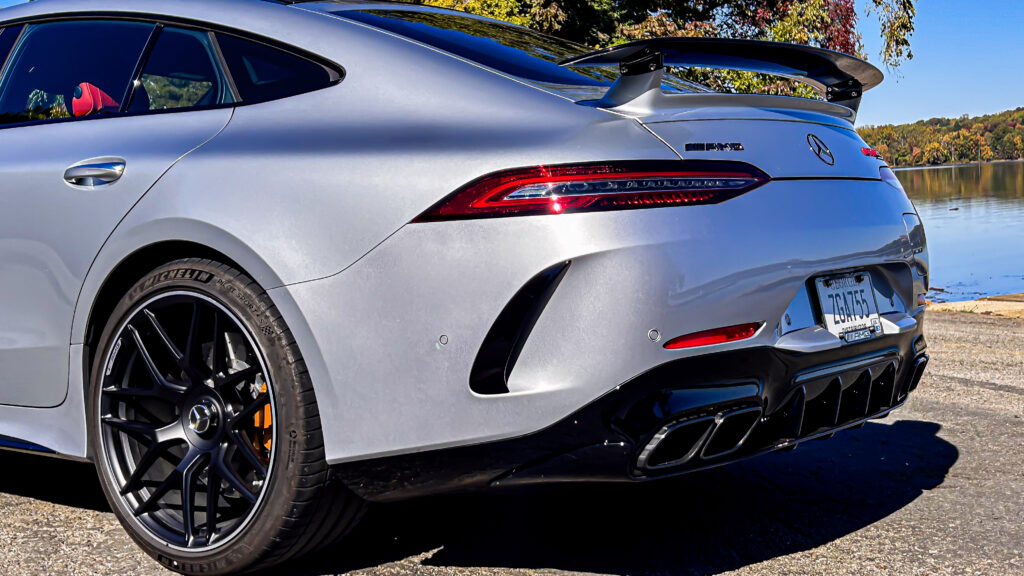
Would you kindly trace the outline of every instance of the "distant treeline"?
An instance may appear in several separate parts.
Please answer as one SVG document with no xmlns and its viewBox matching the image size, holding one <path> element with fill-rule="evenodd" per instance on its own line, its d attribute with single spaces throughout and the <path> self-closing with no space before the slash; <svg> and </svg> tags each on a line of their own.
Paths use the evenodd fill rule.
<svg viewBox="0 0 1024 576">
<path fill-rule="evenodd" d="M 973 117 L 965 115 L 955 119 L 935 118 L 910 124 L 898 125 L 866 126 L 858 130 L 864 140 L 878 150 L 892 166 L 923 166 L 996 160 L 1014 160 L 1024 158 L 1024 107 L 992 115 Z"/>
</svg>

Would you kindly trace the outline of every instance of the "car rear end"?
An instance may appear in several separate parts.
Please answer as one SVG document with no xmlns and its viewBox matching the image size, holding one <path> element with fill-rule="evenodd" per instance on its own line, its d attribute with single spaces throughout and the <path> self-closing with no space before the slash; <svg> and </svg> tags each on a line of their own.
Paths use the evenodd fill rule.
<svg viewBox="0 0 1024 576">
<path fill-rule="evenodd" d="M 495 167 L 444 195 L 345 271 L 328 279 L 286 287 L 307 319 L 333 373 L 344 375 L 345 406 L 354 414 L 347 448 L 335 448 L 333 460 L 348 483 L 367 498 L 389 499 L 455 487 L 581 480 L 644 480 L 714 466 L 851 428 L 900 406 L 917 385 L 927 360 L 923 329 L 928 260 L 923 231 L 915 209 L 884 162 L 853 130 L 851 109 L 830 103 L 779 97 L 713 94 L 676 82 L 666 87 L 672 97 L 606 110 L 608 122 L 635 122 L 672 152 L 676 159 L 638 159 L 627 153 L 598 160 Z M 515 77 L 566 100 L 565 107 L 592 106 L 611 81 L 574 86 Z M 373 27 L 378 14 L 331 8 L 332 15 Z M 417 31 L 389 29 L 430 45 Z M 341 327 L 361 326 L 359 339 Z M 421 19 L 401 26 L 439 25 Z"/>
</svg>

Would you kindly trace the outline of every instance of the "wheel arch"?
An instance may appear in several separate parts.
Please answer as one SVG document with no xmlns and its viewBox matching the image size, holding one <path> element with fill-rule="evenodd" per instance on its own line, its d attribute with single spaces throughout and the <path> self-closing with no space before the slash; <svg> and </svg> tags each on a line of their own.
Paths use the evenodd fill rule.
<svg viewBox="0 0 1024 576">
<path fill-rule="evenodd" d="M 185 240 L 166 240 L 144 246 L 124 257 L 104 278 L 90 304 L 84 332 L 81 342 L 91 353 L 99 339 L 109 316 L 131 287 L 148 272 L 166 263 L 185 258 L 206 258 L 230 265 L 240 270 L 245 271 L 239 264 L 226 255 L 209 246 Z M 86 362 L 85 373 L 87 378 L 91 367 L 90 358 L 91 354 L 86 354 Z"/>
<path fill-rule="evenodd" d="M 272 290 L 283 285 L 279 276 L 266 261 L 237 238 L 210 223 L 174 218 L 150 223 L 128 231 L 118 231 L 110 238 L 93 263 L 80 292 L 72 325 L 71 344 L 82 347 L 81 364 L 71 366 L 69 386 L 81 390 L 87 408 L 94 350 L 110 314 L 134 283 L 150 271 L 166 263 L 185 258 L 206 258 L 226 264 L 246 274 L 262 286 L 274 302 L 295 338 L 314 384 L 325 381 L 326 366 L 304 318 L 287 290 Z"/>
<path fill-rule="evenodd" d="M 238 238 L 214 224 L 189 218 L 171 217 L 144 221 L 125 229 L 124 222 L 110 237 L 95 258 L 85 279 L 79 295 L 72 324 L 71 344 L 87 343 L 88 331 L 104 298 L 118 299 L 146 272 L 173 260 L 190 257 L 211 258 L 233 266 L 253 278 L 267 291 L 283 283 L 268 262 Z M 118 289 L 122 290 L 120 294 L 114 294 Z"/>
</svg>

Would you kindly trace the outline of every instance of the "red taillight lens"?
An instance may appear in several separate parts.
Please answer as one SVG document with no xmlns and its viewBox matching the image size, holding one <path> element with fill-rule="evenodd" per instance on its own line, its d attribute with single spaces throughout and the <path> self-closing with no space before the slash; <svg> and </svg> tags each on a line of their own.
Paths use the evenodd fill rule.
<svg viewBox="0 0 1024 576">
<path fill-rule="evenodd" d="M 418 217 L 415 222 L 462 219 L 555 214 L 719 203 L 749 191 L 767 182 L 769 177 L 750 165 L 733 162 L 695 161 L 626 161 L 611 163 L 530 167 L 499 172 L 479 179 L 463 187 Z"/>
<path fill-rule="evenodd" d="M 874 158 L 879 160 L 884 161 L 884 159 L 881 153 L 874 149 L 866 147 L 862 147 L 861 152 L 866 156 Z"/>
<path fill-rule="evenodd" d="M 760 328 L 763 323 L 750 323 L 739 325 L 713 329 L 677 337 L 665 343 L 664 348 L 671 350 L 691 348 L 748 339 L 754 336 Z"/>
</svg>

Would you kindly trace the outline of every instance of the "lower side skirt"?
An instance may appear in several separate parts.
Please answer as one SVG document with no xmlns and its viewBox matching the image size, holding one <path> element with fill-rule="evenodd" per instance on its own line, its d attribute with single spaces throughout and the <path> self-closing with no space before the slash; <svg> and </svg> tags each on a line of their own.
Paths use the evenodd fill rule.
<svg viewBox="0 0 1024 576">
<path fill-rule="evenodd" d="M 53 450 L 27 441 L 0 435 L 0 450 L 23 452 L 41 454 L 56 454 Z"/>
</svg>

